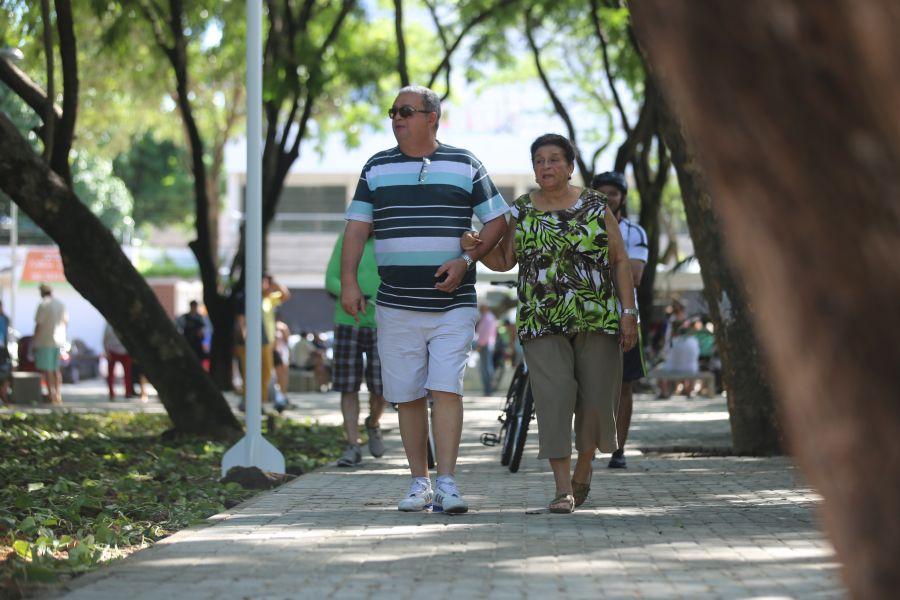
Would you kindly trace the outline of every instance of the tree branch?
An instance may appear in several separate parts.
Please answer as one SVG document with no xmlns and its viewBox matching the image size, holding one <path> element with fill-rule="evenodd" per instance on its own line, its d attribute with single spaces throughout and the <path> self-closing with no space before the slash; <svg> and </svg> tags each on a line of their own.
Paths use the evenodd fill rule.
<svg viewBox="0 0 900 600">
<path fill-rule="evenodd" d="M 306 0 L 296 21 L 305 31 L 312 16 L 313 11 L 315 7 L 315 0 Z"/>
<path fill-rule="evenodd" d="M 571 118 L 567 110 L 553 88 L 540 60 L 540 51 L 534 39 L 532 24 L 532 12 L 529 10 L 524 17 L 526 38 L 533 55 L 536 68 L 540 79 L 553 104 L 558 115 L 564 122 L 567 128 L 569 138 L 576 147 L 576 161 L 584 182 L 588 184 L 592 174 L 583 159 L 577 145 L 577 135 Z"/>
<path fill-rule="evenodd" d="M 293 142 L 289 155 L 294 158 L 298 157 L 300 144 L 305 134 L 312 111 L 313 101 L 312 95 L 313 95 L 312 89 L 308 87 L 306 97 L 304 100 L 304 106 L 302 115 L 298 124 L 298 129 Z"/>
<path fill-rule="evenodd" d="M 424 0 L 431 16 L 442 45 L 444 52 L 447 53 L 450 48 L 445 26 L 441 22 L 437 10 L 436 4 L 429 0 Z M 444 69 L 445 77 L 445 91 L 440 100 L 443 101 L 449 96 L 451 85 L 451 69 Z"/>
<path fill-rule="evenodd" d="M 608 130 L 607 141 L 598 147 L 593 154 L 591 161 L 591 173 L 597 173 L 597 163 L 601 154 L 612 144 L 615 127 L 613 122 L 613 118 L 610 112 L 607 112 L 607 124 Z M 590 184 L 587 181 L 586 184 Z"/>
<path fill-rule="evenodd" d="M 77 60 L 77 51 L 72 11 L 70 0 L 56 0 L 56 19 L 59 41 L 63 82 L 63 115 L 54 133 L 53 151 L 49 165 L 56 172 L 71 186 L 72 178 L 69 162 L 69 155 L 74 137 L 78 102 L 79 86 Z"/>
<path fill-rule="evenodd" d="M 152 22 L 158 44 L 169 59 L 174 71 L 176 80 L 176 99 L 186 132 L 191 156 L 192 171 L 194 176 L 195 226 L 197 238 L 188 244 L 197 260 L 205 295 L 217 293 L 218 285 L 218 278 L 215 255 L 212 247 L 209 226 L 209 199 L 207 186 L 208 176 L 204 159 L 205 149 L 193 112 L 189 97 L 187 41 L 184 36 L 184 16 L 182 0 L 169 0 L 169 14 L 166 20 L 173 40 L 173 45 L 169 48 L 165 43 L 159 23 L 149 8 L 145 7 L 145 13 Z"/>
<path fill-rule="evenodd" d="M 650 95 L 650 83 L 649 78 L 645 78 L 645 89 L 644 100 L 639 115 L 638 120 L 634 127 L 620 146 L 616 156 L 614 170 L 622 172 L 626 166 L 632 159 L 637 147 L 642 140 L 646 139 L 653 126 L 654 102 Z"/>
<path fill-rule="evenodd" d="M 45 110 L 48 103 L 48 97 L 43 90 L 24 72 L 7 59 L 0 57 L 0 81 L 4 84 L 38 114 L 43 122 L 45 118 Z M 62 110 L 58 105 L 52 104 L 54 116 L 57 120 L 62 117 Z"/>
<path fill-rule="evenodd" d="M 400 79 L 401 87 L 407 87 L 410 83 L 406 52 L 405 36 L 403 30 L 403 7 L 402 0 L 394 0 L 395 26 L 395 33 L 397 44 L 397 68 Z"/>
<path fill-rule="evenodd" d="M 156 42 L 158 46 L 171 61 L 174 50 L 167 42 L 160 21 L 162 19 L 161 10 L 152 2 L 140 1 L 138 5 L 139 10 L 143 13 L 146 20 L 150 26 Z"/>
<path fill-rule="evenodd" d="M 447 52 L 449 48 L 449 44 L 445 28 L 441 22 L 437 13 L 437 8 L 435 3 L 430 0 L 423 0 L 428 9 L 445 52 Z"/>
<path fill-rule="evenodd" d="M 356 4 L 356 0 L 343 0 L 340 12 L 332 25 L 332 27 L 322 44 L 319 53 L 320 56 L 333 44 L 339 33 L 344 21 Z"/>
<path fill-rule="evenodd" d="M 604 69 L 610 89 L 621 118 L 623 127 L 627 134 L 631 132 L 631 127 L 616 87 L 610 64 L 608 48 L 608 43 L 602 29 L 599 14 L 599 5 L 598 0 L 591 0 L 591 18 L 595 32 L 600 44 Z"/>
<path fill-rule="evenodd" d="M 493 14 L 498 10 L 514 4 L 519 0 L 500 0 L 498 3 L 476 15 L 474 18 L 465 24 L 453 42 L 445 52 L 444 56 L 440 64 L 433 70 L 428 82 L 427 87 L 431 88 L 434 84 L 443 69 L 450 70 L 450 61 L 453 55 L 458 48 L 465 37 L 473 28 L 481 23 Z M 446 94 L 449 95 L 449 86 Z"/>
<path fill-rule="evenodd" d="M 47 100 L 45 108 L 41 115 L 44 122 L 42 137 L 44 145 L 43 158 L 49 164 L 52 158 L 55 123 L 53 101 L 55 93 L 54 42 L 50 11 L 49 0 L 41 0 L 41 10 L 47 82 Z"/>
<path fill-rule="evenodd" d="M 313 96 L 318 93 L 319 78 L 322 70 L 317 68 L 311 73 L 306 85 L 307 92 L 297 132 L 292 147 L 287 156 L 295 160 L 299 155 L 299 147 L 306 130 L 313 106 L 314 101 Z M 355 5 L 355 0 L 343 0 L 340 12 L 333 23 L 329 32 L 318 51 L 319 56 L 323 55 L 336 39 L 345 20 Z M 280 146 L 280 156 L 285 156 L 284 148 L 298 107 L 299 95 L 295 94 L 288 120 L 284 124 Z"/>
</svg>

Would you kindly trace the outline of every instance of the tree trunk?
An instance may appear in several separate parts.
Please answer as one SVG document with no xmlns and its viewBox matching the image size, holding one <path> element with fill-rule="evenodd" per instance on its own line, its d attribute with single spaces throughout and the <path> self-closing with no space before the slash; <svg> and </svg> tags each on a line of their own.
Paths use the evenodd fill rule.
<svg viewBox="0 0 900 600">
<path fill-rule="evenodd" d="M 233 390 L 233 357 L 235 325 L 235 304 L 233 296 L 226 296 L 219 294 L 210 295 L 204 294 L 204 300 L 213 330 L 209 354 L 210 376 L 219 390 Z"/>
<path fill-rule="evenodd" d="M 110 232 L 78 199 L 64 183 L 33 151 L 6 116 L 0 113 L 0 186 L 59 246 L 67 279 L 115 328 L 132 355 L 140 361 L 150 381 L 155 386 L 176 430 L 185 433 L 225 438 L 240 432 L 241 428 L 224 399 L 203 371 L 186 341 L 177 331 L 149 287 L 127 258 Z"/>
<path fill-rule="evenodd" d="M 852 595 L 858 598 L 893 598 L 900 587 L 900 519 L 896 518 L 900 500 L 900 359 L 895 338 L 900 328 L 900 205 L 897 200 L 900 184 L 900 37 L 900 6 L 893 0 L 802 2 L 798 0 L 708 1 L 697 11 L 696 3 L 683 0 L 643 0 L 631 4 L 636 27 L 675 109 L 699 149 L 727 241 L 756 306 L 758 333 L 768 352 L 784 412 L 787 437 L 806 476 L 825 498 L 821 509 Z"/>
<path fill-rule="evenodd" d="M 662 102 L 658 90 L 650 77 L 645 75 L 644 98 L 637 122 L 618 150 L 614 164 L 614 170 L 623 173 L 630 162 L 640 199 L 639 224 L 644 228 L 648 239 L 648 258 L 638 290 L 638 305 L 642 330 L 645 339 L 649 339 L 650 329 L 654 319 L 655 281 L 659 255 L 660 213 L 662 202 L 662 195 L 668 176 L 670 160 L 664 146 L 658 146 L 656 172 L 651 171 L 650 151 L 657 136 L 658 108 Z M 626 124 L 625 113 L 621 112 L 622 124 Z"/>
<path fill-rule="evenodd" d="M 742 281 L 734 272 L 725 254 L 720 224 L 700 168 L 676 118 L 665 106 L 660 107 L 660 125 L 675 166 L 695 253 L 700 265 L 709 315 L 715 327 L 717 346 L 721 360 L 723 380 L 726 391 L 733 452 L 743 455 L 761 455 L 779 453 L 782 448 L 782 436 L 766 366 L 753 328 L 752 313 Z"/>
</svg>

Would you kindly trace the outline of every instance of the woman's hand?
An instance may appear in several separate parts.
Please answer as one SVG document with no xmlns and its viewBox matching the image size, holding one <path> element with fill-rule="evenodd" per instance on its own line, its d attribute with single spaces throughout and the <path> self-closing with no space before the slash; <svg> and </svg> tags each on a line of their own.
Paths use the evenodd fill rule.
<svg viewBox="0 0 900 600">
<path fill-rule="evenodd" d="M 464 252 L 468 252 L 478 247 L 482 242 L 479 233 L 474 231 L 469 231 L 464 233 L 460 240 L 460 244 L 461 248 Z"/>
<path fill-rule="evenodd" d="M 633 315 L 622 315 L 620 319 L 620 345 L 622 348 L 623 352 L 627 352 L 634 348 L 637 342 L 637 317 Z"/>
</svg>

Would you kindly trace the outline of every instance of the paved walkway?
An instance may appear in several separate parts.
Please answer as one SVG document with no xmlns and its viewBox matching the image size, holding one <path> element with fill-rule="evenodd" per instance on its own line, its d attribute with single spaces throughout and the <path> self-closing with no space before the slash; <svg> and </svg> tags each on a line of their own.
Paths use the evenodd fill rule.
<svg viewBox="0 0 900 600">
<path fill-rule="evenodd" d="M 537 598 L 560 594 L 580 598 L 843 598 L 832 548 L 818 531 L 814 513 L 819 497 L 798 481 L 798 473 L 786 458 L 766 459 L 630 453 L 627 471 L 610 471 L 598 460 L 591 497 L 574 515 L 551 515 L 542 510 L 552 495 L 552 477 L 546 465 L 537 461 L 533 438 L 519 473 L 513 475 L 498 465 L 498 449 L 482 447 L 477 438 L 494 427 L 499 405 L 497 397 L 466 400 L 466 421 L 458 478 L 473 510 L 467 515 L 406 514 L 396 511 L 396 502 L 408 483 L 394 412 L 386 415 L 388 453 L 382 460 L 367 459 L 358 470 L 325 468 L 210 519 L 209 525 L 185 530 L 110 567 L 72 581 L 66 598 L 100 600 L 126 598 L 400 598 L 445 597 Z M 632 438 L 636 448 L 720 447 L 728 444 L 727 416 L 723 400 L 658 400 L 639 399 Z M 299 414 L 339 423 L 337 394 L 310 394 L 294 398 Z"/>
</svg>

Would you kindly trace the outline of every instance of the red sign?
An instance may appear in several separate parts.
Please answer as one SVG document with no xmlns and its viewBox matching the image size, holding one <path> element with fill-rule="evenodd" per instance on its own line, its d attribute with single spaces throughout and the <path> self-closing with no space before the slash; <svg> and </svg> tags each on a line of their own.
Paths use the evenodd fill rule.
<svg viewBox="0 0 900 600">
<path fill-rule="evenodd" d="M 34 282 L 38 283 L 42 282 L 53 283 L 66 282 L 61 257 L 57 248 L 51 249 L 32 249 L 28 250 L 22 275 L 21 280 L 25 282 Z"/>
</svg>

